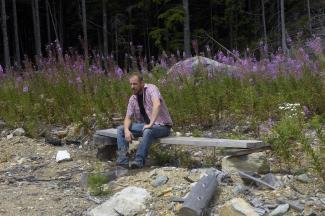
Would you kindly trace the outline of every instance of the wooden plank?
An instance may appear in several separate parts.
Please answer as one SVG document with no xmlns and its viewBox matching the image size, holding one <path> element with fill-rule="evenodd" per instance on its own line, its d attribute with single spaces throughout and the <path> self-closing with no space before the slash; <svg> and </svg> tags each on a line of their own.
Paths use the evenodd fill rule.
<svg viewBox="0 0 325 216">
<path fill-rule="evenodd" d="M 181 144 L 197 146 L 212 147 L 218 147 L 237 148 L 253 148 L 262 147 L 266 145 L 262 142 L 264 141 L 252 140 L 242 140 L 222 139 L 209 138 L 197 137 L 165 137 L 167 138 L 163 138 L 159 139 L 160 143 L 165 144 L 170 144 L 181 145 Z"/>
<path fill-rule="evenodd" d="M 109 128 L 111 129 L 97 130 L 95 133 L 95 135 L 107 136 L 108 137 L 117 138 L 117 129 L 113 128 Z"/>
<path fill-rule="evenodd" d="M 197 137 L 177 137 L 169 136 L 171 137 L 167 137 L 159 139 L 157 141 L 162 144 L 181 145 L 188 145 L 206 147 L 216 147 L 237 148 L 242 148 L 246 149 L 259 148 L 267 146 L 269 146 L 262 141 L 256 140 L 244 140 L 222 139 L 209 138 Z M 117 138 L 117 129 L 111 128 L 110 129 L 100 130 L 96 131 L 95 135 L 105 136 L 108 137 Z"/>
</svg>

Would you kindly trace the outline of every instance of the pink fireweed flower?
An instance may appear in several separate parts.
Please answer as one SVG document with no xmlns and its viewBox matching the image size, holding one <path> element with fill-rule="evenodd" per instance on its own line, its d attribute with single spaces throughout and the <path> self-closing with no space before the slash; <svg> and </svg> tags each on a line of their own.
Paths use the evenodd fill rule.
<svg viewBox="0 0 325 216">
<path fill-rule="evenodd" d="M 30 90 L 29 89 L 28 85 L 25 84 L 23 87 L 23 92 L 26 93 Z"/>
<path fill-rule="evenodd" d="M 119 67 L 115 67 L 115 75 L 119 78 L 121 78 L 123 75 L 123 70 Z"/>
<path fill-rule="evenodd" d="M 308 41 L 306 45 L 316 54 L 321 54 L 323 50 L 321 42 L 321 38 L 320 37 L 316 37 Z"/>
</svg>

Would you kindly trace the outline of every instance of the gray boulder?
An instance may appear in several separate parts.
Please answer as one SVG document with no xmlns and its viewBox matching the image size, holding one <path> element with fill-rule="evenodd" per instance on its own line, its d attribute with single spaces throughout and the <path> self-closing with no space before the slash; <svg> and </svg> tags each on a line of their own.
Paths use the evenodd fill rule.
<svg viewBox="0 0 325 216">
<path fill-rule="evenodd" d="M 227 172 L 230 173 L 236 173 L 239 171 L 246 171 L 258 173 L 268 173 L 270 170 L 270 166 L 267 160 L 266 154 L 263 152 L 257 152 L 259 153 L 254 153 L 247 155 L 240 156 L 236 156 L 230 157 L 232 156 L 227 156 L 222 159 L 222 170 Z"/>
<path fill-rule="evenodd" d="M 137 187 L 128 187 L 117 193 L 108 200 L 102 204 L 96 207 L 90 211 L 90 216 L 117 216 L 121 215 L 128 216 L 133 216 L 145 210 L 145 202 L 150 198 L 150 194 L 145 189 Z"/>
</svg>

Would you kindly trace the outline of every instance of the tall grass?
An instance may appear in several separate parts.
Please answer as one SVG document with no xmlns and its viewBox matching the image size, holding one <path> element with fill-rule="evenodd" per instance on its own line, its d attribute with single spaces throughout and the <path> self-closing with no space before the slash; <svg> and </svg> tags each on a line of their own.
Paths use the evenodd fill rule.
<svg viewBox="0 0 325 216">
<path fill-rule="evenodd" d="M 234 125 L 249 120 L 256 136 L 260 136 L 261 125 L 270 119 L 279 123 L 275 128 L 280 136 L 273 147 L 276 153 L 285 160 L 289 158 L 292 151 L 288 147 L 292 141 L 298 141 L 298 137 L 292 140 L 292 129 L 297 134 L 304 130 L 302 126 L 297 129 L 295 123 L 284 116 L 278 108 L 283 103 L 297 103 L 309 110 L 309 115 L 325 115 L 325 84 L 324 80 L 325 60 L 324 53 L 319 49 L 320 43 L 317 38 L 308 42 L 306 47 L 293 48 L 289 56 L 278 53 L 270 55 L 264 54 L 265 58 L 259 61 L 248 55 L 244 58 L 238 59 L 218 53 L 213 58 L 218 61 L 232 65 L 231 73 L 225 73 L 224 68 L 212 73 L 203 66 L 195 67 L 191 65 L 184 65 L 185 70 L 173 69 L 169 63 L 175 62 L 175 56 L 169 57 L 165 54 L 156 61 L 154 69 L 146 78 L 147 82 L 157 84 L 167 104 L 176 128 L 187 128 L 192 125 L 203 128 L 208 128 L 219 124 L 225 120 L 232 121 Z M 34 71 L 33 66 L 29 61 L 25 61 L 25 68 L 23 72 L 13 70 L 4 75 L 0 69 L 0 118 L 13 127 L 23 126 L 31 136 L 38 136 L 38 128 L 55 124 L 67 125 L 73 122 L 81 123 L 86 129 L 90 129 L 97 121 L 97 127 L 109 127 L 111 117 L 118 115 L 124 116 L 128 100 L 131 93 L 126 74 L 122 72 L 112 58 L 108 59 L 109 66 L 105 72 L 101 64 L 101 59 L 96 57 L 88 67 L 79 55 L 63 55 L 57 51 L 51 51 L 48 58 L 44 58 L 38 66 L 38 70 Z M 308 147 L 304 148 L 316 162 L 318 153 L 314 153 Z M 147 71 L 142 66 L 141 71 Z M 308 115 L 303 121 L 308 121 Z"/>
</svg>

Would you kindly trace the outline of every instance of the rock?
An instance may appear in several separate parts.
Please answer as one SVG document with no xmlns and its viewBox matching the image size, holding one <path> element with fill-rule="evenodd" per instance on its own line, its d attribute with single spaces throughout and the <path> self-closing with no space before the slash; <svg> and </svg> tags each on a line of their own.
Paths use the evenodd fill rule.
<svg viewBox="0 0 325 216">
<path fill-rule="evenodd" d="M 236 198 L 229 201 L 220 208 L 219 216 L 258 216 L 258 213 L 256 213 L 252 206 L 243 199 L 241 198 Z"/>
<path fill-rule="evenodd" d="M 280 216 L 285 214 L 289 209 L 289 204 L 282 204 L 280 205 L 269 214 L 269 216 Z"/>
<path fill-rule="evenodd" d="M 266 155 L 264 152 L 259 152 L 257 153 L 253 153 L 248 155 L 236 156 L 227 156 L 222 159 L 222 170 L 227 172 L 230 173 L 236 173 L 239 171 L 248 171 L 260 173 L 268 173 L 270 170 L 270 166 L 268 163 Z"/>
<path fill-rule="evenodd" d="M 25 135 L 25 130 L 22 128 L 18 128 L 13 131 L 13 135 L 17 136 L 21 136 Z"/>
<path fill-rule="evenodd" d="M 197 151 L 199 152 L 196 152 L 192 155 L 195 157 L 202 157 L 204 155 L 202 151 Z"/>
<path fill-rule="evenodd" d="M 70 153 L 66 150 L 61 150 L 57 152 L 56 158 L 56 162 L 60 163 L 59 162 L 67 161 L 71 160 Z"/>
<path fill-rule="evenodd" d="M 150 195 L 145 189 L 136 187 L 128 187 L 117 193 L 108 200 L 99 206 L 96 207 L 90 211 L 90 215 L 93 216 L 117 216 L 122 215 L 127 216 L 131 216 L 135 215 L 144 210 L 145 210 L 145 201 L 149 199 Z"/>
<path fill-rule="evenodd" d="M 13 134 L 12 133 L 8 135 L 7 136 L 6 138 L 8 139 L 8 140 L 12 138 L 13 138 Z"/>
<path fill-rule="evenodd" d="M 265 175 L 260 179 L 263 181 L 271 185 L 276 188 L 279 188 L 283 186 L 283 182 L 277 179 L 276 176 L 275 176 L 271 173 L 269 173 Z"/>
<path fill-rule="evenodd" d="M 310 181 L 310 179 L 307 174 L 302 174 L 297 176 L 296 175 L 296 179 L 301 182 L 305 183 L 309 183 Z"/>
<path fill-rule="evenodd" d="M 182 133 L 178 132 L 176 132 L 175 135 L 178 136 L 182 136 Z"/>
<path fill-rule="evenodd" d="M 152 185 L 152 186 L 156 187 L 166 184 L 169 179 L 167 176 L 159 176 L 151 183 Z"/>
<path fill-rule="evenodd" d="M 305 216 L 316 216 L 318 215 L 314 212 L 313 207 L 314 206 L 306 205 L 304 209 L 303 214 Z"/>
<path fill-rule="evenodd" d="M 63 144 L 61 140 L 61 139 L 54 137 L 50 136 L 46 136 L 45 138 L 45 142 L 55 146 L 61 146 Z"/>
<path fill-rule="evenodd" d="M 168 70 L 167 74 L 171 74 L 175 76 L 179 75 L 177 76 L 188 75 L 186 76 L 193 75 L 199 68 L 200 70 L 203 68 L 211 75 L 218 73 L 223 74 L 227 74 L 229 75 L 239 70 L 237 67 L 221 63 L 209 58 L 204 57 L 200 56 L 196 56 L 194 57 L 188 58 L 184 60 L 180 61 L 175 64 Z"/>
<path fill-rule="evenodd" d="M 233 189 L 232 191 L 235 196 L 237 196 L 237 195 L 242 193 L 249 192 L 249 188 L 246 186 L 242 184 L 237 184 Z"/>
<path fill-rule="evenodd" d="M 265 215 L 266 211 L 267 212 L 264 208 L 260 207 L 256 207 L 258 208 L 254 208 L 255 212 L 259 214 L 257 215 Z"/>
<path fill-rule="evenodd" d="M 0 130 L 4 129 L 6 127 L 6 123 L 4 121 L 0 120 Z"/>
</svg>

